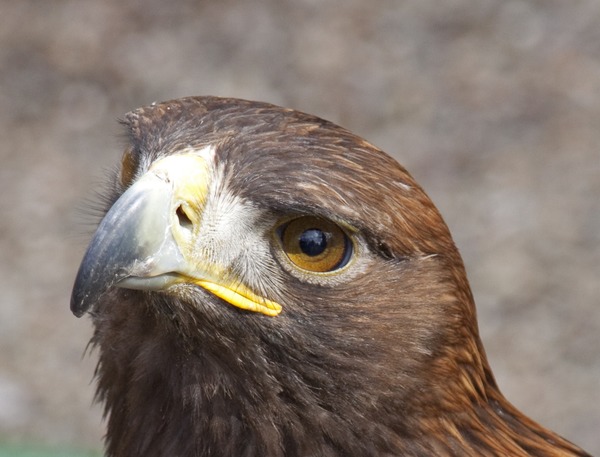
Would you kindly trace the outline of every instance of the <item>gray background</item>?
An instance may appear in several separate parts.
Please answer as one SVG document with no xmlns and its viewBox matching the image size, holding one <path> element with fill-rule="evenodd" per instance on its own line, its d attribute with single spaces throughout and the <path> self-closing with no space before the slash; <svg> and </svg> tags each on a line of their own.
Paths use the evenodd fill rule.
<svg viewBox="0 0 600 457">
<path fill-rule="evenodd" d="M 349 128 L 398 158 L 425 188 L 444 215 L 463 254 L 478 305 L 482 337 L 502 390 L 521 410 L 596 454 L 600 454 L 600 4 L 597 0 L 445 0 L 388 1 L 384 0 L 206 1 L 0 1 L 0 441 L 23 441 L 98 450 L 103 431 L 99 407 L 92 407 L 94 357 L 81 357 L 92 330 L 88 319 L 75 319 L 67 309 L 72 281 L 97 217 L 89 206 L 108 169 L 118 163 L 124 141 L 116 119 L 141 104 L 188 95 L 212 94 L 268 101 L 316 114 Z"/>
</svg>

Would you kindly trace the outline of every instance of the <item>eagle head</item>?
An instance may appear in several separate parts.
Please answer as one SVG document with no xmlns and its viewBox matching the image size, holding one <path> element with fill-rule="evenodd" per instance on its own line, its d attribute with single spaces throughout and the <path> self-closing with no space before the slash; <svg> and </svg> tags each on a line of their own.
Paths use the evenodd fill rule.
<svg viewBox="0 0 600 457">
<path fill-rule="evenodd" d="M 98 398 L 106 405 L 108 456 L 200 456 L 583 455 L 576 447 L 524 417 L 501 396 L 488 365 L 478 333 L 474 304 L 459 253 L 439 212 L 407 171 L 388 155 L 349 131 L 316 117 L 264 103 L 209 97 L 193 97 L 150 105 L 128 113 L 123 121 L 130 140 L 109 190 L 109 205 L 81 263 L 70 304 L 74 315 L 90 314 L 96 327 L 92 342 L 98 351 Z"/>
</svg>

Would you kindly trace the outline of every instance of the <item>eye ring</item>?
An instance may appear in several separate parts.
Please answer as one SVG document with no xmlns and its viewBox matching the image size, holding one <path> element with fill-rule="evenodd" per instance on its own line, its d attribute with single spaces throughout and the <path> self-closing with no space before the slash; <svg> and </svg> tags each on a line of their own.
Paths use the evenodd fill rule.
<svg viewBox="0 0 600 457">
<path fill-rule="evenodd" d="M 335 272 L 346 266 L 351 259 L 354 252 L 354 245 L 347 233 L 337 224 L 327 219 L 315 216 L 302 216 L 283 223 L 275 230 L 283 251 L 289 261 L 296 267 L 306 272 L 322 274 Z"/>
</svg>

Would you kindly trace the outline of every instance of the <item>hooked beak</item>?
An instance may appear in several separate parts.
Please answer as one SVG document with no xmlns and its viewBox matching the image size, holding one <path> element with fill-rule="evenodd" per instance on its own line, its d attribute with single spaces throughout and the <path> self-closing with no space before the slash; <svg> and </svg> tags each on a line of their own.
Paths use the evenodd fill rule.
<svg viewBox="0 0 600 457">
<path fill-rule="evenodd" d="M 78 318 L 95 305 L 106 291 L 114 287 L 153 291 L 165 290 L 176 284 L 185 283 L 196 284 L 234 306 L 272 316 L 279 314 L 282 306 L 256 294 L 229 274 L 225 274 L 223 266 L 210 263 L 193 250 L 208 192 L 210 175 L 208 163 L 202 156 L 192 153 L 169 156 L 155 162 L 147 172 L 125 191 L 105 215 L 93 237 L 81 263 L 74 285 L 71 300 L 71 310 Z"/>
</svg>

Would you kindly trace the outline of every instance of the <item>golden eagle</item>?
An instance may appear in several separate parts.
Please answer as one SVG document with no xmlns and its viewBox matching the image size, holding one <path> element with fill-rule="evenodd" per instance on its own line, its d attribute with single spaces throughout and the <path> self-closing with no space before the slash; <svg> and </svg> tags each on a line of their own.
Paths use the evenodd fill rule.
<svg viewBox="0 0 600 457">
<path fill-rule="evenodd" d="M 478 332 L 474 303 L 460 255 L 446 226 L 432 202 L 404 168 L 385 153 L 349 131 L 317 117 L 263 103 L 212 97 L 191 97 L 143 107 L 126 115 L 124 121 L 130 141 L 110 191 L 110 205 L 88 248 L 75 281 L 71 304 L 74 315 L 90 314 L 96 329 L 91 344 L 98 349 L 97 395 L 107 414 L 106 453 L 112 457 L 277 456 L 546 456 L 587 455 L 584 451 L 524 416 L 502 396 L 490 370 Z"/>
</svg>

